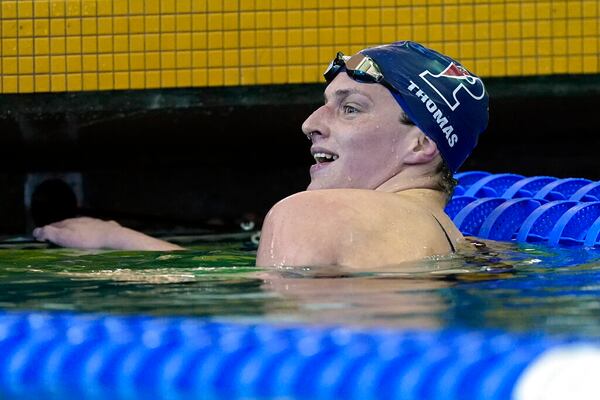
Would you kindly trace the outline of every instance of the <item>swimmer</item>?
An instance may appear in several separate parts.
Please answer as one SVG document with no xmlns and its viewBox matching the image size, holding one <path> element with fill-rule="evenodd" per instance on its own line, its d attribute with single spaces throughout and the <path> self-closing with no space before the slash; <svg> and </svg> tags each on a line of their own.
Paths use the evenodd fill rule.
<svg viewBox="0 0 600 400">
<path fill-rule="evenodd" d="M 465 239 L 443 210 L 456 184 L 453 175 L 473 150 L 488 121 L 488 97 L 481 79 L 469 72 L 457 61 L 414 42 L 404 41 L 365 49 L 349 57 L 339 52 L 324 73 L 327 84 L 324 95 L 324 104 L 310 115 L 301 127 L 310 142 L 315 164 L 310 167 L 311 182 L 306 190 L 281 200 L 268 213 L 264 221 L 256 262 L 258 266 L 319 266 L 334 265 L 362 269 L 396 265 L 402 262 L 452 253 Z M 181 247 L 123 227 L 116 223 L 87 218 L 76 218 L 38 228 L 33 232 L 36 239 L 50 241 L 65 247 L 141 250 L 177 250 Z"/>
</svg>

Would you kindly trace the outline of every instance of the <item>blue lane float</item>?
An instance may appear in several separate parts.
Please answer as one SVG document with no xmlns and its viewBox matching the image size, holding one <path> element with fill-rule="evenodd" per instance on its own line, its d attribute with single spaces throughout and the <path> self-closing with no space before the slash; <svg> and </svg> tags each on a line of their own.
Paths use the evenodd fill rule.
<svg viewBox="0 0 600 400">
<path fill-rule="evenodd" d="M 482 171 L 470 171 L 455 175 L 459 182 L 453 197 L 447 206 L 446 211 L 463 234 L 487 239 L 545 244 L 549 246 L 570 246 L 593 247 L 600 246 L 600 183 L 580 178 L 570 178 L 562 179 L 547 176 L 525 177 L 515 174 L 492 174 Z"/>
<path fill-rule="evenodd" d="M 557 380 L 554 374 L 581 368 L 581 357 L 568 361 L 564 356 L 551 371 L 536 371 L 540 359 L 557 350 L 567 355 L 585 347 L 589 356 L 585 367 L 600 366 L 600 346 L 570 338 L 554 338 L 537 335 L 515 335 L 494 331 L 357 329 L 338 327 L 279 326 L 264 324 L 221 323 L 189 318 L 162 318 L 38 313 L 0 313 L 0 397 L 4 399 L 258 399 L 490 399 L 524 398 L 518 393 L 543 394 L 545 387 L 538 384 L 545 374 Z M 584 386 L 596 381 L 595 374 L 578 374 L 579 384 Z"/>
</svg>

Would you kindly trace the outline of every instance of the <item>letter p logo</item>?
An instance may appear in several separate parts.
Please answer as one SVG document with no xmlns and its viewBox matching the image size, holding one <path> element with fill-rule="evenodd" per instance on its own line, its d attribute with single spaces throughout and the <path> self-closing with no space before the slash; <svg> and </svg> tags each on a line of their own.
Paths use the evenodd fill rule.
<svg viewBox="0 0 600 400">
<path fill-rule="evenodd" d="M 429 70 L 426 70 L 419 75 L 445 102 L 453 111 L 460 105 L 459 92 L 463 91 L 476 100 L 481 100 L 485 94 L 485 88 L 480 78 L 472 76 L 462 67 L 451 62 L 447 69 L 436 75 L 432 74 Z"/>
</svg>

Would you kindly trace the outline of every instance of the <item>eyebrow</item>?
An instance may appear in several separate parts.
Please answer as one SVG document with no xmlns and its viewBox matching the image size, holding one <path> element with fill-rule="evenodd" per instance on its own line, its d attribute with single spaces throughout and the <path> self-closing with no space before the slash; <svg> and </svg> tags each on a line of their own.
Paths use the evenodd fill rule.
<svg viewBox="0 0 600 400">
<path fill-rule="evenodd" d="M 353 89 L 339 89 L 337 90 L 333 93 L 333 97 L 337 98 L 341 101 L 353 94 L 358 94 L 362 95 L 366 97 L 373 103 L 373 99 L 366 93 L 356 88 L 351 88 Z M 324 103 L 328 103 L 328 98 L 326 94 L 324 92 Z"/>
</svg>

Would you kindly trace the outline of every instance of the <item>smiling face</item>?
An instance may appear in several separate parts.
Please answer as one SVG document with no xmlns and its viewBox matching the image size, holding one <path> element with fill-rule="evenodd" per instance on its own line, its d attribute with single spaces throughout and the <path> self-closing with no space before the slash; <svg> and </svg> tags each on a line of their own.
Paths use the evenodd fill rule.
<svg viewBox="0 0 600 400">
<path fill-rule="evenodd" d="M 320 189 L 345 188 L 375 189 L 403 170 L 405 159 L 413 150 L 417 136 L 415 126 L 401 124 L 402 110 L 389 91 L 383 85 L 356 82 L 345 73 L 340 73 L 325 90 L 325 104 L 312 113 L 303 124 L 302 130 L 312 141 L 311 152 L 317 162 L 310 168 L 311 180 L 308 190 Z"/>
</svg>

